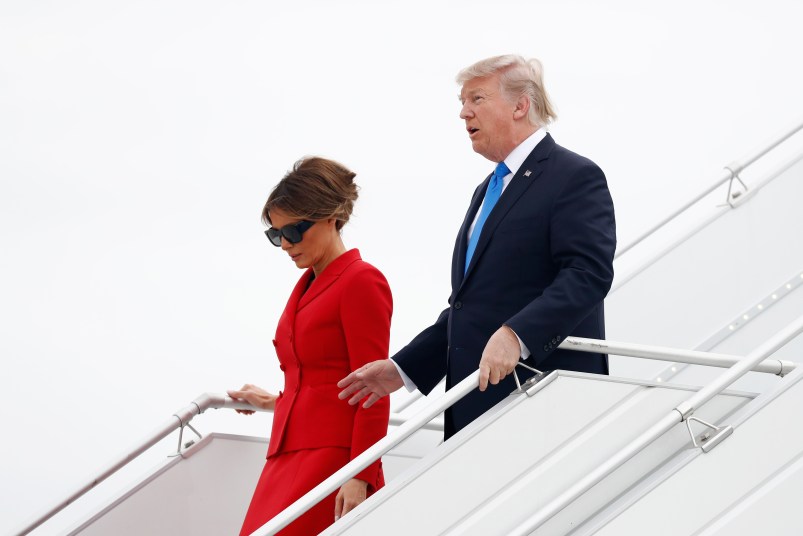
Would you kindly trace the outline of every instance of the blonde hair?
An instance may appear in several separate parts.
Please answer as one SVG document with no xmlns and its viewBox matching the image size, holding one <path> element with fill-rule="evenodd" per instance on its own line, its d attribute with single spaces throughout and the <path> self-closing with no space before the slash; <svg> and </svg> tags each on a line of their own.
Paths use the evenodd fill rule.
<svg viewBox="0 0 803 536">
<path fill-rule="evenodd" d="M 499 75 L 502 92 L 509 99 L 514 101 L 525 94 L 529 98 L 530 104 L 528 115 L 528 121 L 535 126 L 545 126 L 558 118 L 556 114 L 543 84 L 543 68 L 541 62 L 534 58 L 528 60 L 521 56 L 512 54 L 487 58 L 461 70 L 456 77 L 457 84 L 463 85 L 472 79 L 495 75 Z"/>
</svg>

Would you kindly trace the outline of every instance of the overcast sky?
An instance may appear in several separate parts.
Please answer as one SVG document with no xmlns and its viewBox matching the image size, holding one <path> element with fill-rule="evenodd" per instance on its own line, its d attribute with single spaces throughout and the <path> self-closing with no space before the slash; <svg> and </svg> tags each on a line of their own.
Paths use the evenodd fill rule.
<svg viewBox="0 0 803 536">
<path fill-rule="evenodd" d="M 716 179 L 724 165 L 746 155 L 803 118 L 801 61 L 803 4 L 795 1 L 676 1 L 671 3 L 566 1 L 346 2 L 74 1 L 0 1 L 0 384 L 3 439 L 0 461 L 0 532 L 7 533 L 85 481 L 93 472 L 201 393 L 257 383 L 276 392 L 282 384 L 270 341 L 279 315 L 300 272 L 263 237 L 259 214 L 270 189 L 298 158 L 312 154 L 338 159 L 355 171 L 362 194 L 343 240 L 387 274 L 395 299 L 392 352 L 432 321 L 446 304 L 452 244 L 473 190 L 494 165 L 473 153 L 459 117 L 455 72 L 480 58 L 510 52 L 541 58 L 559 118 L 551 130 L 557 142 L 596 161 L 606 172 L 617 210 L 619 241 L 623 244 Z M 266 420 L 250 420 L 250 433 L 266 434 Z"/>
</svg>

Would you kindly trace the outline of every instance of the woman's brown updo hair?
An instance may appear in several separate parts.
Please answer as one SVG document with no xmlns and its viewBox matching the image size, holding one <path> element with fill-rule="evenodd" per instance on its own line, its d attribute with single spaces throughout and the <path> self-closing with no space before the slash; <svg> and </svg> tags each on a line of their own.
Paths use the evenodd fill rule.
<svg viewBox="0 0 803 536">
<path fill-rule="evenodd" d="M 336 229 L 340 230 L 348 221 L 358 196 L 358 188 L 353 179 L 357 175 L 338 162 L 319 157 L 306 157 L 296 162 L 293 167 L 273 189 L 262 211 L 262 221 L 271 226 L 270 211 L 276 207 L 292 218 L 316 221 L 332 218 L 336 220 Z"/>
</svg>

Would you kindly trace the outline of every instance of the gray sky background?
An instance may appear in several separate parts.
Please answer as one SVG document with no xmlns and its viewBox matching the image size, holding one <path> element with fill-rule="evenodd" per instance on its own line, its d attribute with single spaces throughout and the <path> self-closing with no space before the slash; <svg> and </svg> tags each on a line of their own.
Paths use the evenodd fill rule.
<svg viewBox="0 0 803 536">
<path fill-rule="evenodd" d="M 494 166 L 473 152 L 459 116 L 455 72 L 482 57 L 511 52 L 541 58 L 559 118 L 551 130 L 557 142 L 596 161 L 607 174 L 616 206 L 620 244 L 630 242 L 640 231 L 713 182 L 724 165 L 751 152 L 803 118 L 800 108 L 803 3 L 681 0 L 672 3 L 564 1 L 431 2 L 255 2 L 165 1 L 119 2 L 0 1 L 0 342 L 3 443 L 0 459 L 0 533 L 7 532 L 56 501 L 199 394 L 252 382 L 277 391 L 282 382 L 269 339 L 299 270 L 264 238 L 258 214 L 271 188 L 300 156 L 313 154 L 336 158 L 357 172 L 362 195 L 343 239 L 386 274 L 396 299 L 391 350 L 399 349 L 446 306 L 450 255 L 471 192 Z M 265 435 L 268 416 L 225 420 L 226 429 Z"/>
</svg>

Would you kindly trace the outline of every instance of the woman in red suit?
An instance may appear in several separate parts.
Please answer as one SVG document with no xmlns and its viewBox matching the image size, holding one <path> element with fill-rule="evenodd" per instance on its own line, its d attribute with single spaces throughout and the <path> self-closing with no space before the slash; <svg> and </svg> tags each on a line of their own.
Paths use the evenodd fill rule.
<svg viewBox="0 0 803 536">
<path fill-rule="evenodd" d="M 240 532 L 241 536 L 250 534 L 384 436 L 388 427 L 389 403 L 386 398 L 368 409 L 347 404 L 338 398 L 337 381 L 351 371 L 378 358 L 387 358 L 392 307 L 391 293 L 384 276 L 373 266 L 361 260 L 358 249 L 346 250 L 339 233 L 348 220 L 358 193 L 353 173 L 338 163 L 320 158 L 307 158 L 298 162 L 273 190 L 263 210 L 262 218 L 270 227 L 266 233 L 271 242 L 286 252 L 297 267 L 306 269 L 293 290 L 278 324 L 274 343 L 285 381 L 284 390 L 277 396 L 252 385 L 227 393 L 232 397 L 275 412 L 266 463 L 257 485 Z M 306 536 L 317 534 L 384 485 L 381 462 L 377 461 L 285 528 L 278 534 Z"/>
</svg>

